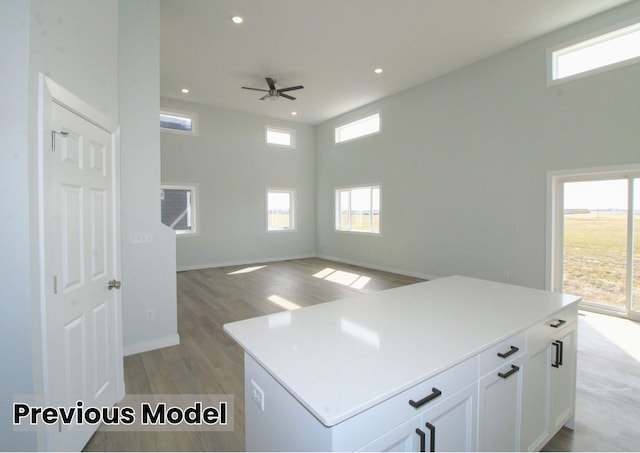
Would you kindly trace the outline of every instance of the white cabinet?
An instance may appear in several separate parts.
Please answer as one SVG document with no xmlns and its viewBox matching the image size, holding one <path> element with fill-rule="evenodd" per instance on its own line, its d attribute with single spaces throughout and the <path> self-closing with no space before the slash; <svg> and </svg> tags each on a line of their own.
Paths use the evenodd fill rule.
<svg viewBox="0 0 640 453">
<path fill-rule="evenodd" d="M 359 451 L 412 451 L 416 452 L 451 451 L 476 451 L 476 409 L 477 385 L 474 383 L 461 390 L 387 433 L 360 449 Z"/>
<path fill-rule="evenodd" d="M 547 320 L 531 328 L 527 332 L 529 351 L 525 364 L 523 376 L 522 416 L 520 451 L 539 451 L 563 425 L 571 426 L 575 411 L 575 393 L 577 346 L 577 307 L 570 307 L 555 317 Z"/>
<path fill-rule="evenodd" d="M 481 360 L 485 357 L 484 363 L 500 364 L 480 379 L 479 384 L 479 411 L 478 420 L 479 451 L 518 451 L 520 443 L 520 413 L 523 382 L 523 361 L 526 348 L 525 335 L 522 334 L 509 339 L 498 346 L 482 353 Z"/>
</svg>

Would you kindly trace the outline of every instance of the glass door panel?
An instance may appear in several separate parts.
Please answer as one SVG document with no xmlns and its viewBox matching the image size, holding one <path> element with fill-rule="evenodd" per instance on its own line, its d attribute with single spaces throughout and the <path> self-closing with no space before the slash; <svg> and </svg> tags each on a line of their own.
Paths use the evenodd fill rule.
<svg viewBox="0 0 640 453">
<path fill-rule="evenodd" d="M 627 291 L 627 282 L 628 180 L 624 179 L 569 182 L 564 183 L 564 206 L 563 217 L 564 223 L 563 292 L 581 296 L 585 303 L 616 311 L 626 311 Z M 640 292 L 640 280 L 637 286 Z"/>
</svg>

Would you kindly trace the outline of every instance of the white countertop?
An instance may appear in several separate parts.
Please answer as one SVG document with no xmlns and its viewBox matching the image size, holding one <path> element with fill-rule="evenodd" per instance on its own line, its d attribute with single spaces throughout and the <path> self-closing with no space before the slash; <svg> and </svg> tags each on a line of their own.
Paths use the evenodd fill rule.
<svg viewBox="0 0 640 453">
<path fill-rule="evenodd" d="M 568 305 L 579 301 L 579 297 L 457 276 L 453 276 L 266 316 L 225 324 L 223 329 L 235 340 L 283 386 L 326 426 L 332 426 L 445 370 L 550 316 Z"/>
</svg>

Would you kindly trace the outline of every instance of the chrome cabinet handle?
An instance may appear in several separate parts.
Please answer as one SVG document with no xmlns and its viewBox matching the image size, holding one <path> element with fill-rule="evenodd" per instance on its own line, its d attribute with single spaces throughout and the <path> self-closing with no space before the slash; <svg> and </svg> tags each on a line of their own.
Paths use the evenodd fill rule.
<svg viewBox="0 0 640 453">
<path fill-rule="evenodd" d="M 113 279 L 108 282 L 108 288 L 109 290 L 116 289 L 120 289 L 121 287 L 121 281 Z"/>
</svg>

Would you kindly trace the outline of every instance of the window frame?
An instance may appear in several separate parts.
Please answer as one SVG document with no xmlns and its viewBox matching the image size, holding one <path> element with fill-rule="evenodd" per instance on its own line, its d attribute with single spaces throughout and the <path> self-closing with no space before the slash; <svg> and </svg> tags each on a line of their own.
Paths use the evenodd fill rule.
<svg viewBox="0 0 640 453">
<path fill-rule="evenodd" d="M 296 188 L 267 187 L 265 190 L 265 229 L 267 233 L 278 233 L 297 232 L 296 206 Z M 269 219 L 270 212 L 269 211 L 269 193 L 286 193 L 290 195 L 289 203 L 290 228 L 282 229 L 271 229 Z"/>
<path fill-rule="evenodd" d="M 191 230 L 175 230 L 170 226 L 163 223 L 166 226 L 171 229 L 176 233 L 176 237 L 188 237 L 199 236 L 200 232 L 198 222 L 198 184 L 192 183 L 162 183 L 160 187 L 161 191 L 168 190 L 187 190 L 191 192 L 191 222 L 192 226 Z M 161 206 L 161 216 L 162 214 L 162 204 Z M 161 199 L 162 201 L 162 194 Z"/>
<path fill-rule="evenodd" d="M 353 141 L 377 135 L 381 133 L 382 129 L 382 116 L 380 110 L 375 112 L 371 113 L 353 120 L 346 122 L 334 127 L 334 144 L 337 145 L 353 142 Z M 376 116 L 378 119 L 378 130 L 344 140 L 338 140 L 339 130 L 342 130 L 348 127 L 365 121 Z"/>
<path fill-rule="evenodd" d="M 558 58 L 569 53 L 573 50 L 577 51 L 595 45 L 626 34 L 640 31 L 640 17 L 636 17 L 631 19 L 560 44 L 547 49 L 547 86 L 551 86 L 571 81 L 631 65 L 636 64 L 640 62 L 640 55 L 636 57 L 597 67 L 578 73 L 563 77 L 556 77 L 557 72 Z M 632 30 L 625 33 L 628 28 Z"/>
<path fill-rule="evenodd" d="M 381 214 L 382 210 L 381 184 L 366 184 L 368 185 L 347 186 L 334 188 L 334 225 L 335 231 L 339 233 L 358 234 L 370 236 L 381 236 L 382 230 Z M 347 228 L 341 228 L 341 207 L 340 194 L 349 191 L 349 200 L 351 199 L 351 193 L 353 190 L 370 189 L 371 198 L 370 198 L 371 226 L 370 231 L 356 230 L 352 229 L 351 225 Z M 373 220 L 374 210 L 372 193 L 376 188 L 379 192 L 378 205 L 378 227 L 376 232 L 374 229 L 374 224 Z M 351 202 L 349 201 L 349 220 L 351 218 Z"/>
<path fill-rule="evenodd" d="M 265 127 L 265 144 L 270 147 L 274 147 L 290 149 L 296 149 L 296 130 L 287 128 L 267 125 Z M 288 134 L 290 138 L 290 144 L 286 145 L 277 143 L 269 142 L 268 138 L 269 132 L 282 133 Z"/>
<path fill-rule="evenodd" d="M 160 127 L 161 132 L 166 132 L 179 135 L 198 136 L 198 114 L 194 112 L 190 112 L 174 109 L 167 109 L 161 108 L 159 115 L 159 119 L 161 115 L 167 115 L 184 118 L 187 118 L 191 120 L 192 130 L 190 131 L 168 128 L 161 126 Z"/>
</svg>

